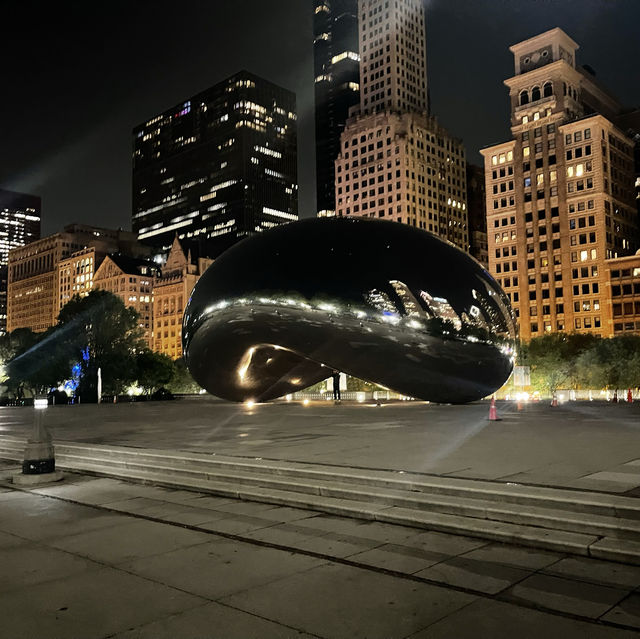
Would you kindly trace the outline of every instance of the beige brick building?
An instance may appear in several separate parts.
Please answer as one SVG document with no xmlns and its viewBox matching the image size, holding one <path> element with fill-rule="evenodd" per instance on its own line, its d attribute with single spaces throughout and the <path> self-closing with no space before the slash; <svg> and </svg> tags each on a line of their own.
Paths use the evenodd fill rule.
<svg viewBox="0 0 640 639">
<path fill-rule="evenodd" d="M 139 326 L 143 333 L 143 337 L 149 348 L 153 348 L 153 289 L 154 281 L 160 272 L 158 266 L 151 261 L 114 254 L 106 257 L 96 271 L 93 280 L 93 287 L 97 290 L 106 290 L 120 297 L 126 306 L 135 309 L 139 315 Z"/>
<path fill-rule="evenodd" d="M 488 252 L 490 269 L 511 299 L 519 323 L 521 339 L 527 340 L 547 332 L 574 331 L 610 336 L 614 330 L 608 316 L 607 259 L 631 254 L 636 251 L 638 231 L 634 189 L 633 141 L 614 123 L 622 110 L 619 104 L 600 87 L 588 71 L 576 66 L 575 56 L 578 45 L 561 30 L 557 28 L 511 47 L 515 60 L 515 76 L 505 81 L 510 91 L 512 140 L 484 149 L 487 211 Z"/>
<path fill-rule="evenodd" d="M 94 236 L 90 241 L 90 245 L 61 260 L 58 266 L 58 313 L 69 300 L 76 295 L 83 297 L 89 294 L 93 287 L 93 279 L 96 271 L 106 256 L 111 253 L 117 253 L 137 257 L 149 257 L 152 252 L 151 248 L 137 242 L 136 235 L 130 232 L 119 230 L 100 229 L 98 236 Z"/>
<path fill-rule="evenodd" d="M 626 334 L 640 334 L 640 254 L 608 260 L 606 264 L 606 297 L 610 300 L 608 321 L 610 330 L 613 335 Z"/>
<path fill-rule="evenodd" d="M 383 0 L 359 0 L 360 106 L 348 121 L 341 137 L 340 152 L 336 162 L 336 214 L 340 216 L 364 216 L 400 222 L 433 232 L 467 250 L 469 246 L 466 194 L 466 159 L 462 142 L 449 134 L 429 112 L 427 84 L 424 9 L 422 0 L 400 0 L 390 3 Z"/>
<path fill-rule="evenodd" d="M 154 305 L 154 331 L 153 348 L 156 352 L 163 353 L 174 359 L 182 357 L 182 323 L 184 311 L 190 295 L 197 281 L 213 260 L 206 258 L 193 259 L 190 251 L 185 253 L 178 239 L 176 237 L 169 254 L 167 260 L 162 269 L 162 275 L 156 278 L 153 291 Z"/>
<path fill-rule="evenodd" d="M 18 328 L 29 328 L 37 332 L 43 331 L 57 323 L 57 318 L 62 306 L 76 294 L 85 295 L 91 290 L 94 272 L 97 266 L 108 252 L 121 251 L 136 255 L 149 255 L 150 247 L 138 244 L 135 235 L 129 232 L 76 224 L 66 226 L 63 232 L 46 237 L 9 252 L 7 305 L 7 330 L 12 331 Z"/>
<path fill-rule="evenodd" d="M 9 252 L 7 306 L 7 331 L 11 332 L 18 328 L 29 328 L 37 332 L 43 331 L 56 324 L 60 308 L 58 281 L 58 268 L 61 261 L 99 239 L 104 229 L 75 224 L 65 227 L 64 232 L 51 235 Z"/>
</svg>

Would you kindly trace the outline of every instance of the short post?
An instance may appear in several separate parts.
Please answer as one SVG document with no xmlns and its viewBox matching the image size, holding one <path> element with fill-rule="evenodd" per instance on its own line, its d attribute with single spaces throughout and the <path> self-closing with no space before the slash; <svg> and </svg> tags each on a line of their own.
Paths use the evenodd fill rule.
<svg viewBox="0 0 640 639">
<path fill-rule="evenodd" d="M 31 437 L 28 439 L 24 454 L 24 459 L 22 465 L 22 474 L 13 476 L 13 483 L 20 485 L 34 485 L 59 481 L 64 476 L 60 472 L 55 470 L 55 454 L 51 436 L 44 422 L 44 415 L 48 405 L 48 399 L 44 397 L 36 398 L 34 400 L 34 419 Z"/>
</svg>

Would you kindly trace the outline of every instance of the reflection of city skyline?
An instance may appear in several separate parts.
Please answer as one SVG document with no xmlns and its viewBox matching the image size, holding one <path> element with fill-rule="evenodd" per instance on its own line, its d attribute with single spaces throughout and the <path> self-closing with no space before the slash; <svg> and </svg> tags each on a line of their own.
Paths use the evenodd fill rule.
<svg viewBox="0 0 640 639">
<path fill-rule="evenodd" d="M 462 323 L 459 317 L 447 299 L 439 297 L 434 297 L 425 291 L 421 291 L 419 295 L 436 318 L 451 322 L 458 332 L 462 327 Z"/>
<path fill-rule="evenodd" d="M 406 284 L 398 280 L 390 280 L 389 282 L 397 296 L 398 301 L 393 301 L 390 295 L 378 289 L 373 289 L 365 295 L 365 299 L 370 305 L 386 314 L 402 315 L 408 318 L 439 319 L 450 323 L 455 330 L 461 331 L 464 326 L 479 328 L 486 330 L 497 320 L 500 310 L 505 311 L 506 307 L 501 302 L 498 295 L 486 288 L 489 295 L 496 298 L 497 307 L 492 305 L 489 300 L 472 290 L 473 297 L 477 305 L 472 304 L 467 311 L 463 311 L 459 314 L 455 311 L 451 303 L 445 298 L 433 295 L 421 289 L 419 300 Z"/>
</svg>

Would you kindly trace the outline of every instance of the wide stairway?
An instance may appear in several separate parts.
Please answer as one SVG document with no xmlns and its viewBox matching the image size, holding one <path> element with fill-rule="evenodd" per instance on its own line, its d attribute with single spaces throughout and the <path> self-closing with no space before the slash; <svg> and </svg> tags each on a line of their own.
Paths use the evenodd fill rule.
<svg viewBox="0 0 640 639">
<path fill-rule="evenodd" d="M 640 499 L 593 492 L 398 472 L 208 454 L 64 442 L 55 442 L 56 466 L 60 469 L 209 493 L 238 499 L 298 507 L 343 516 L 373 520 L 483 538 L 492 540 L 640 565 Z M 24 440 L 0 436 L 0 458 L 20 462 L 23 456 Z"/>
</svg>

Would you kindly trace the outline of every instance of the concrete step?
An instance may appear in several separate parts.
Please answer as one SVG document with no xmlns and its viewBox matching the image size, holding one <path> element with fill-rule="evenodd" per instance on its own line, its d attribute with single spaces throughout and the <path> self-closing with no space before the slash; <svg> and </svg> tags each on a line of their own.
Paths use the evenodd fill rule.
<svg viewBox="0 0 640 639">
<path fill-rule="evenodd" d="M 249 473 L 215 471 L 170 465 L 160 465 L 158 458 L 153 465 L 127 460 L 111 459 L 106 465 L 102 459 L 93 459 L 66 454 L 58 465 L 62 463 L 93 470 L 102 474 L 113 474 L 121 477 L 130 471 L 151 471 L 164 479 L 201 478 L 213 482 L 244 486 L 256 486 L 267 489 L 324 496 L 405 508 L 417 511 L 430 511 L 509 523 L 550 528 L 566 531 L 633 539 L 640 539 L 640 521 L 590 513 L 579 513 L 563 510 L 557 501 L 546 507 L 504 503 L 479 498 L 474 494 L 470 497 L 443 495 L 355 486 L 342 481 L 340 475 L 331 481 L 302 481 L 287 477 Z"/>
<path fill-rule="evenodd" d="M 640 520 L 640 500 L 589 492 L 522 485 L 511 483 L 429 476 L 391 471 L 381 471 L 366 469 L 348 469 L 328 466 L 260 460 L 241 460 L 214 455 L 176 454 L 171 453 L 171 465 L 184 465 L 191 469 L 204 467 L 210 472 L 211 467 L 240 470 L 244 473 L 266 474 L 318 481 L 338 481 L 367 486 L 392 488 L 398 490 L 465 497 L 473 497 L 530 506 L 547 506 L 555 502 L 561 505 L 563 509 L 615 517 L 622 517 Z M 167 451 L 139 452 L 128 449 L 125 458 L 134 457 L 138 460 L 147 460 L 151 463 L 166 463 Z M 119 456 L 119 451 L 108 451 L 115 457 Z M 90 450 L 83 450 L 84 455 Z"/>
<path fill-rule="evenodd" d="M 176 453 L 121 447 L 88 445 L 63 442 L 56 444 L 56 459 L 58 468 L 174 487 L 189 488 L 229 497 L 308 508 L 325 512 L 464 534 L 581 554 L 589 554 L 591 545 L 602 558 L 626 557 L 625 561 L 636 563 L 635 557 L 640 558 L 640 520 L 636 517 L 640 500 L 588 492 L 508 485 L 492 482 L 412 475 L 408 477 L 389 471 L 336 468 L 327 466 L 222 457 L 192 453 Z M 24 441 L 0 437 L 0 456 L 18 461 L 23 457 Z"/>
<path fill-rule="evenodd" d="M 195 453 L 182 453 L 125 447 L 89 445 L 63 442 L 56 444 L 57 457 L 62 460 L 69 456 L 78 459 L 85 458 L 111 460 L 115 463 L 130 460 L 138 463 L 161 464 L 166 465 L 169 458 L 172 467 L 183 467 L 211 472 L 216 468 L 241 471 L 243 475 L 256 474 L 262 477 L 271 474 L 281 477 L 294 477 L 298 482 L 302 479 L 311 479 L 315 481 L 337 481 L 366 486 L 385 487 L 404 491 L 478 498 L 522 505 L 548 507 L 556 503 L 564 510 L 640 520 L 640 500 L 593 492 L 532 486 L 510 483 L 421 475 L 391 471 L 345 468 L 293 462 L 237 458 Z M 15 440 L 13 449 L 21 454 L 24 445 Z M 0 442 L 1 452 L 4 437 Z"/>
<path fill-rule="evenodd" d="M 114 475 L 120 478 L 173 488 L 192 490 L 238 499 L 307 509 L 335 515 L 383 522 L 473 537 L 584 556 L 592 556 L 615 561 L 640 565 L 640 544 L 631 540 L 602 537 L 596 535 L 501 522 L 436 512 L 418 511 L 412 509 L 314 494 L 309 494 L 263 488 L 256 486 L 213 481 L 202 476 L 163 478 L 153 471 L 129 469 L 125 475 L 119 473 Z M 105 467 L 97 465 L 86 470 L 106 477 L 111 474 L 101 472 Z M 120 504 L 119 511 L 126 507 Z"/>
</svg>

